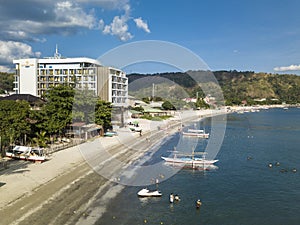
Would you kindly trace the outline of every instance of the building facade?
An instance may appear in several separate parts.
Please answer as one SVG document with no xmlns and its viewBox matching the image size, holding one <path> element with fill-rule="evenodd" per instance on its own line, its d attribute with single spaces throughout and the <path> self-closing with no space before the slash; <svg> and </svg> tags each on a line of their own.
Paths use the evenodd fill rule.
<svg viewBox="0 0 300 225">
<path fill-rule="evenodd" d="M 44 58 L 40 59 L 36 58 L 20 59 L 12 61 L 16 65 L 15 86 L 14 90 L 16 94 L 30 94 L 41 98 L 45 92 L 50 88 L 65 83 L 74 84 L 75 88 L 83 90 L 86 89 L 91 90 L 103 100 L 111 102 L 115 106 L 127 106 L 128 90 L 128 79 L 123 71 L 112 67 L 104 67 L 96 60 L 88 58 L 63 58 L 56 52 L 55 56 L 50 58 Z"/>
</svg>

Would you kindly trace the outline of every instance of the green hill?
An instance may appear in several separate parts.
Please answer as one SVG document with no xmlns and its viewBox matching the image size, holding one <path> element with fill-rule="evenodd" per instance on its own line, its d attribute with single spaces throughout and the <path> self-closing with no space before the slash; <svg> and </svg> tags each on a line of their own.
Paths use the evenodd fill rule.
<svg viewBox="0 0 300 225">
<path fill-rule="evenodd" d="M 213 73 L 221 88 L 227 105 L 236 105 L 247 102 L 248 105 L 257 104 L 276 104 L 284 102 L 290 104 L 300 103 L 300 76 L 286 74 L 284 75 L 265 73 L 257 73 L 250 71 L 233 71 L 215 71 Z M 186 73 L 179 73 L 140 74 L 129 74 L 128 76 L 130 85 L 133 82 L 137 83 L 137 80 L 143 78 L 144 89 L 143 94 L 147 94 L 151 96 L 151 85 L 154 84 L 157 86 L 166 86 L 163 89 L 166 93 L 162 93 L 162 91 L 156 91 L 156 96 L 173 95 L 174 89 L 178 92 L 181 88 L 190 97 L 196 97 L 197 92 L 199 97 L 204 97 L 204 93 L 195 80 L 191 76 Z M 208 71 L 198 71 L 198 73 L 205 75 L 201 80 L 203 87 L 208 87 L 213 88 L 217 84 L 206 78 L 207 74 L 212 74 Z M 130 86 L 130 91 L 136 92 Z M 260 102 L 259 100 L 266 99 L 265 101 Z M 163 84 L 170 83 L 167 85 Z"/>
</svg>

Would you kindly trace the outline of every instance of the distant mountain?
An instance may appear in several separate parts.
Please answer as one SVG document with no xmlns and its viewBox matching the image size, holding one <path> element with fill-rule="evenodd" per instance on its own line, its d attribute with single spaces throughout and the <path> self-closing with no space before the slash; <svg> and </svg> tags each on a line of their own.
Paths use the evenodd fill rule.
<svg viewBox="0 0 300 225">
<path fill-rule="evenodd" d="M 143 94 L 151 94 L 151 85 L 161 86 L 165 87 L 160 91 L 156 91 L 156 96 L 172 94 L 172 89 L 178 90 L 182 88 L 188 97 L 196 97 L 197 94 L 200 97 L 205 97 L 203 90 L 199 87 L 198 83 L 201 82 L 202 87 L 212 87 L 217 84 L 206 78 L 211 77 L 213 73 L 221 88 L 227 105 L 236 105 L 247 102 L 249 105 L 262 103 L 263 104 L 276 104 L 284 102 L 291 104 L 300 103 L 300 76 L 285 74 L 285 75 L 265 73 L 257 73 L 250 71 L 216 71 L 211 73 L 210 71 L 197 71 L 203 77 L 200 81 L 196 81 L 190 76 L 191 72 L 185 73 L 178 72 L 174 73 L 140 74 L 128 74 L 129 84 L 138 83 L 138 80 L 142 78 L 142 83 L 144 86 Z M 164 84 L 165 82 L 169 84 L 167 88 Z M 134 85 L 136 89 L 138 85 Z M 130 91 L 133 89 L 130 86 Z"/>
</svg>

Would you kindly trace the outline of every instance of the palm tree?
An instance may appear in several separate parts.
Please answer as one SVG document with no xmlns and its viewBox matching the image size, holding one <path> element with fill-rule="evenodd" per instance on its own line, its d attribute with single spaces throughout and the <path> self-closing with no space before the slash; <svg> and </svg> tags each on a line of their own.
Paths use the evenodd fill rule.
<svg viewBox="0 0 300 225">
<path fill-rule="evenodd" d="M 49 137 L 46 136 L 46 131 L 40 131 L 39 133 L 37 132 L 35 133 L 36 135 L 37 136 L 32 139 L 35 143 L 37 145 L 40 147 L 44 148 L 47 147 L 47 142 L 49 141 Z"/>
</svg>

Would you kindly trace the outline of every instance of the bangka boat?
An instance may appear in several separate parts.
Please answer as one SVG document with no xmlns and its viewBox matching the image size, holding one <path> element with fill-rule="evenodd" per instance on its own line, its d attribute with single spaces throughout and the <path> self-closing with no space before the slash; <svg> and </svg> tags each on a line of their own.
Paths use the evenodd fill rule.
<svg viewBox="0 0 300 225">
<path fill-rule="evenodd" d="M 156 190 L 150 191 L 149 189 L 145 188 L 144 188 L 138 192 L 137 195 L 140 197 L 161 197 L 162 195 L 162 193 L 160 191 Z"/>
<path fill-rule="evenodd" d="M 177 166 L 189 168 L 197 168 L 205 170 L 213 169 L 214 168 L 218 168 L 214 165 L 213 164 L 215 163 L 219 161 L 220 160 L 214 159 L 215 160 L 205 159 L 205 152 L 194 152 L 194 150 L 193 149 L 192 154 L 180 154 L 176 153 L 175 152 L 174 157 L 161 157 L 166 163 L 173 166 Z M 195 155 L 201 155 L 201 157 L 195 157 Z"/>
<path fill-rule="evenodd" d="M 204 138 L 208 139 L 209 137 L 209 133 L 205 133 L 205 131 L 201 129 L 188 129 L 188 131 L 186 132 L 183 131 L 182 133 L 184 136 L 188 136 L 195 137 Z"/>
<path fill-rule="evenodd" d="M 20 146 L 16 145 L 12 150 L 6 152 L 6 156 L 10 158 L 25 160 L 33 161 L 37 162 L 41 162 L 45 161 L 45 156 L 42 148 L 36 148 L 25 146 Z"/>
</svg>

